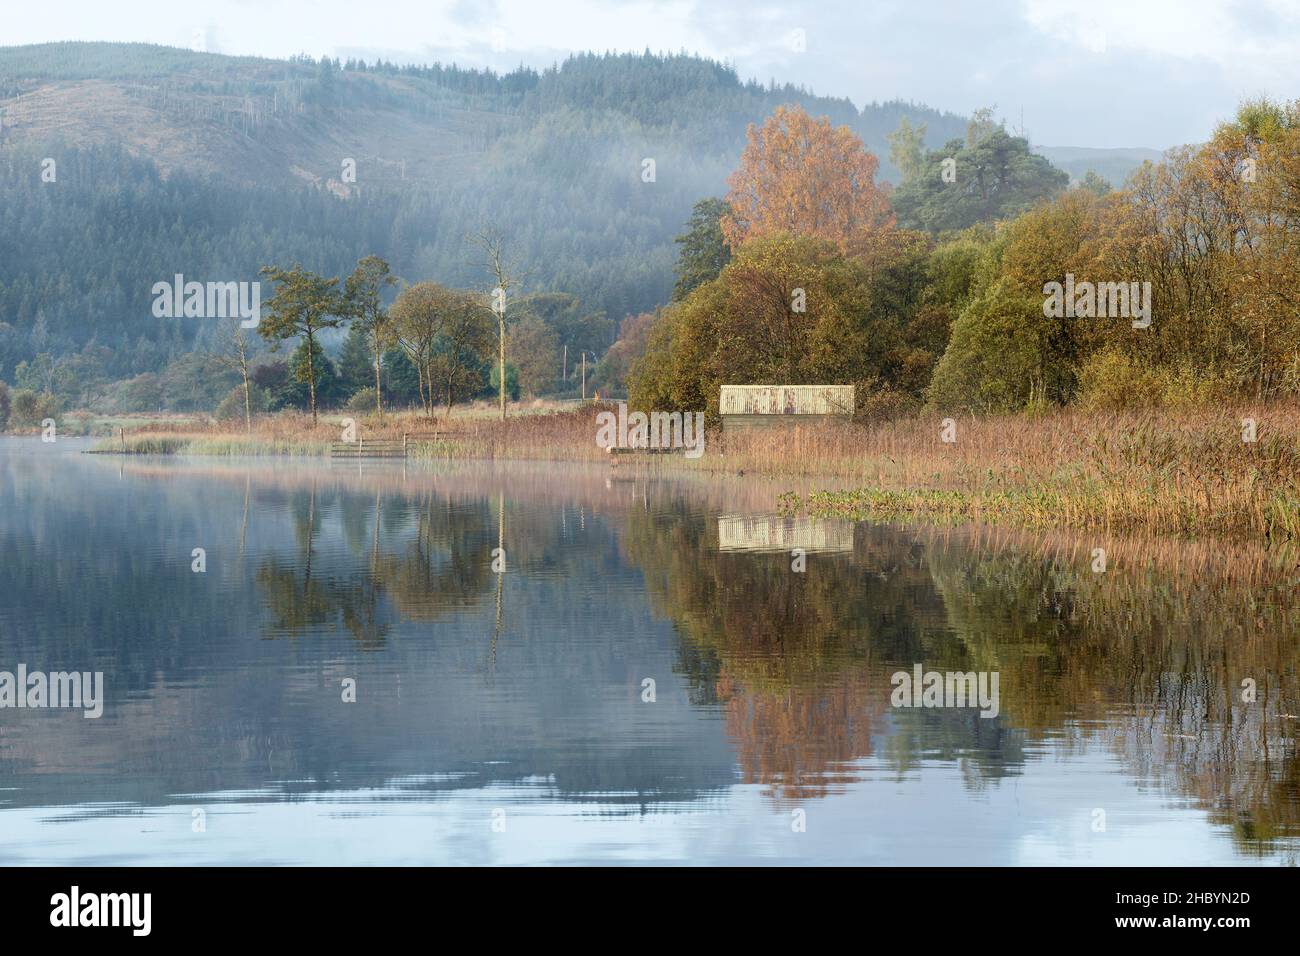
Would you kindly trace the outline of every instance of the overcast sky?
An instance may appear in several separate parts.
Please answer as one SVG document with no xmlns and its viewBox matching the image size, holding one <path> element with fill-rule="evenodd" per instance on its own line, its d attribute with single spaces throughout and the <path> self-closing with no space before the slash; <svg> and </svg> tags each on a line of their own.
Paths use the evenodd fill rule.
<svg viewBox="0 0 1300 956">
<path fill-rule="evenodd" d="M 194 0 L 44 0 L 35 4 L 4 0 L 0 45 L 66 40 L 144 41 L 220 52 L 282 57 L 297 53 L 513 68 L 521 63 L 543 67 L 581 50 L 688 51 L 730 62 L 743 77 L 803 84 L 818 93 L 849 97 L 855 104 L 898 97 L 962 113 L 991 104 L 1016 128 L 1021 123 L 1038 146 L 1167 146 L 1206 139 L 1215 122 L 1230 115 L 1241 98 L 1263 94 L 1285 99 L 1300 98 L 1300 0 L 830 0 L 772 3 L 761 0 Z"/>
</svg>

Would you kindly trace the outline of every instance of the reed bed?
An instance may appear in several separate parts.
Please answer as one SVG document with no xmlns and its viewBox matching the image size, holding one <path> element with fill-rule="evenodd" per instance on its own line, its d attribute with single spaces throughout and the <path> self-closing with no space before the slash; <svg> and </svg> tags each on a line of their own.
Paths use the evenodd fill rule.
<svg viewBox="0 0 1300 956">
<path fill-rule="evenodd" d="M 350 418 L 354 423 L 356 437 L 363 441 L 401 441 L 404 434 L 446 433 L 447 438 L 411 440 L 410 458 L 435 458 L 565 460 L 602 460 L 606 455 L 595 443 L 594 411 L 589 408 L 560 410 L 544 406 L 514 411 L 505 421 L 490 417 L 487 409 L 468 409 L 456 416 L 430 418 L 411 412 L 388 413 L 382 416 L 321 415 L 315 425 L 307 414 L 285 412 L 254 418 L 251 432 L 240 422 L 195 421 L 145 422 L 134 428 L 126 421 L 121 422 L 122 431 L 97 443 L 92 452 L 149 455 L 269 456 L 327 456 L 333 443 L 344 440 L 344 428 Z"/>
<path fill-rule="evenodd" d="M 1092 412 L 1068 410 L 1032 415 L 955 418 L 952 442 L 942 441 L 942 416 L 923 414 L 880 424 L 849 423 L 775 428 L 725 437 L 710 427 L 703 456 L 695 460 L 676 455 L 621 458 L 619 467 L 734 474 L 775 479 L 814 479 L 825 488 L 783 496 L 783 510 L 825 516 L 930 522 L 992 522 L 1037 527 L 1110 528 L 1187 535 L 1240 533 L 1279 539 L 1300 538 L 1300 420 L 1292 405 L 1162 411 Z M 451 431 L 450 438 L 411 445 L 411 458 L 609 462 L 608 454 L 596 445 L 596 412 L 612 406 L 517 411 L 504 422 L 483 412 L 430 420 L 408 412 L 356 420 L 362 440 L 400 440 L 404 432 Z M 238 425 L 193 423 L 150 424 L 101 443 L 97 451 L 148 454 L 263 455 L 323 456 L 342 435 L 343 416 L 322 417 L 314 427 L 307 415 L 281 413 L 256 420 L 251 435 Z M 1257 422 L 1257 440 L 1242 441 L 1245 418 Z"/>
<path fill-rule="evenodd" d="M 853 518 L 1012 522 L 1034 527 L 1112 528 L 1189 535 L 1243 533 L 1272 538 L 1300 537 L 1300 427 L 1293 405 L 1259 408 L 1107 413 L 1068 411 L 1037 415 L 957 419 L 954 443 L 942 442 L 939 417 L 909 419 L 859 431 L 854 464 L 847 464 L 848 427 L 819 437 L 792 436 L 785 443 L 804 469 L 819 470 L 824 462 L 845 461 L 847 468 L 825 472 L 858 479 L 856 486 L 784 497 L 786 511 Z M 777 436 L 763 436 L 741 453 L 755 462 L 775 452 Z M 1257 422 L 1256 441 L 1243 441 L 1243 418 Z"/>
</svg>

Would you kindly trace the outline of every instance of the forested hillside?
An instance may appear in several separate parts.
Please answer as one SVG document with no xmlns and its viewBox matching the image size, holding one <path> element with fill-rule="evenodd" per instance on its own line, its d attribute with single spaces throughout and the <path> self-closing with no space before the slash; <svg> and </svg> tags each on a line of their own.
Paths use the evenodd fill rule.
<svg viewBox="0 0 1300 956">
<path fill-rule="evenodd" d="M 674 242 L 698 199 L 724 194 L 751 123 L 760 123 L 780 104 L 797 103 L 855 131 L 881 161 L 881 176 L 894 179 L 886 137 L 904 116 L 926 127 L 926 145 L 934 147 L 965 132 L 965 119 L 899 101 L 856 106 L 794 88 L 744 81 L 726 66 L 685 55 L 580 55 L 542 72 L 524 68 L 505 75 L 467 69 L 228 57 L 146 45 L 67 43 L 0 50 L 0 380 L 42 352 L 56 358 L 81 352 L 82 373 L 110 380 L 161 369 L 181 352 L 209 346 L 214 324 L 198 319 L 157 319 L 150 314 L 151 285 L 179 273 L 196 280 L 253 280 L 264 264 L 297 262 L 328 275 L 346 274 L 363 254 L 380 254 L 404 280 L 430 279 L 460 287 L 488 287 L 482 256 L 466 238 L 487 225 L 498 229 L 528 276 L 523 292 L 569 292 L 616 323 L 668 301 L 673 289 Z"/>
</svg>

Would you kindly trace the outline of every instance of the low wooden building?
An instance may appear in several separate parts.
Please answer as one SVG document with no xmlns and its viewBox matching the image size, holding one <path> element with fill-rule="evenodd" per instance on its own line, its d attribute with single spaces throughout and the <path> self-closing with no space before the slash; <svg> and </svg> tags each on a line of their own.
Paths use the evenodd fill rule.
<svg viewBox="0 0 1300 956">
<path fill-rule="evenodd" d="M 854 387 L 850 385 L 722 385 L 719 406 L 724 434 L 733 434 L 757 428 L 813 423 L 830 420 L 846 420 L 852 417 L 854 410 Z"/>
</svg>

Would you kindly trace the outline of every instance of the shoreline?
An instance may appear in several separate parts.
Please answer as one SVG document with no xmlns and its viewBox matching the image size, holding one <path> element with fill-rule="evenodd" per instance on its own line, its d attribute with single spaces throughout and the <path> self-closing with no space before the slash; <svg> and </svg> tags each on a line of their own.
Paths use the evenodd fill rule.
<svg viewBox="0 0 1300 956">
<path fill-rule="evenodd" d="M 1290 406 L 1114 412 L 1053 411 L 1041 414 L 958 418 L 954 442 L 944 440 L 938 413 L 922 413 L 885 422 L 780 426 L 725 438 L 716 426 L 708 428 L 704 456 L 692 460 L 677 454 L 611 456 L 596 445 L 596 413 L 611 406 L 591 404 L 576 411 L 518 413 L 504 421 L 468 414 L 447 422 L 398 414 L 355 423 L 363 441 L 400 441 L 404 432 L 449 430 L 450 438 L 412 442 L 407 460 L 504 460 L 609 463 L 612 471 L 639 469 L 825 483 L 823 490 L 782 495 L 782 509 L 789 514 L 860 519 L 1006 523 L 1032 528 L 1116 529 L 1188 536 L 1233 535 L 1271 540 L 1300 538 L 1300 426 Z M 103 440 L 87 452 L 96 454 L 327 458 L 345 420 L 337 415 L 313 425 L 303 415 L 280 415 L 256 421 L 253 433 L 216 424 L 154 423 Z M 1256 441 L 1244 441 L 1239 424 L 1245 416 L 1260 422 Z"/>
</svg>

